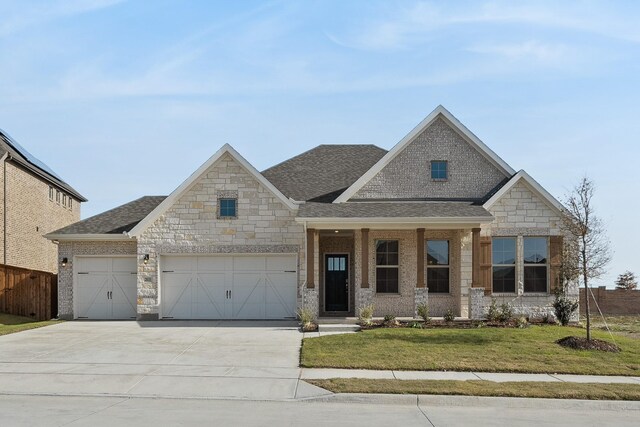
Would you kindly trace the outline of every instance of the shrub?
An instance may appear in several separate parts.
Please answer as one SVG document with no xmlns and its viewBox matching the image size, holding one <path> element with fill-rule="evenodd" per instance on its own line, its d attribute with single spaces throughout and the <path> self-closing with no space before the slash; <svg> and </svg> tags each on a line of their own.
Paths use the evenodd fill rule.
<svg viewBox="0 0 640 427">
<path fill-rule="evenodd" d="M 513 318 L 513 310 L 510 304 L 506 303 L 502 303 L 504 304 L 501 304 L 499 312 L 498 321 L 505 323 L 509 321 Z"/>
<path fill-rule="evenodd" d="M 384 321 L 386 322 L 390 322 L 395 321 L 396 317 L 396 316 L 389 314 L 388 314 L 384 316 Z"/>
<path fill-rule="evenodd" d="M 420 318 L 422 318 L 425 323 L 427 323 L 430 321 L 428 304 L 424 303 L 422 303 L 417 306 L 417 312 Z"/>
<path fill-rule="evenodd" d="M 527 318 L 523 316 L 521 316 L 516 319 L 516 321 L 515 326 L 518 328 L 524 328 L 528 327 L 529 323 Z"/>
<path fill-rule="evenodd" d="M 302 326 L 302 332 L 308 332 L 315 331 L 317 327 L 315 323 L 315 317 L 313 311 L 307 308 L 302 308 L 297 311 L 298 320 L 299 319 Z"/>
<path fill-rule="evenodd" d="M 492 321 L 490 322 L 495 322 L 499 321 L 500 314 L 497 303 L 496 299 L 492 298 L 491 303 L 488 310 L 487 316 L 487 320 Z"/>
<path fill-rule="evenodd" d="M 423 327 L 423 325 L 419 322 L 414 322 L 416 321 L 409 323 L 409 325 L 407 325 L 411 328 L 422 329 Z"/>
<path fill-rule="evenodd" d="M 552 303 L 557 318 L 561 325 L 566 326 L 570 321 L 573 314 L 578 308 L 580 302 L 569 299 L 564 292 L 557 292 L 555 298 L 553 305 Z"/>
<path fill-rule="evenodd" d="M 444 320 L 447 322 L 451 322 L 455 320 L 455 315 L 452 309 L 450 307 L 445 314 L 444 316 Z"/>
<path fill-rule="evenodd" d="M 375 305 L 372 304 L 361 307 L 358 311 L 358 316 L 359 324 L 362 325 L 366 326 L 371 325 L 374 311 L 374 306 Z"/>
</svg>

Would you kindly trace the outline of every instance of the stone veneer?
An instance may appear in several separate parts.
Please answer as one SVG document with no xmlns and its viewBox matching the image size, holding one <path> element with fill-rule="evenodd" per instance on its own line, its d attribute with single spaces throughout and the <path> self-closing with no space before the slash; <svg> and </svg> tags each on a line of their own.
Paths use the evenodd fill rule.
<svg viewBox="0 0 640 427">
<path fill-rule="evenodd" d="M 466 198 L 479 199 L 483 197 L 508 176 L 503 173 L 470 144 L 442 118 L 438 118 L 409 144 L 377 174 L 362 187 L 352 198 L 357 199 L 432 198 Z M 448 178 L 445 182 L 431 180 L 430 161 L 443 160 L 448 161 Z"/>
<path fill-rule="evenodd" d="M 228 154 L 225 154 L 200 177 L 175 204 L 165 212 L 138 237 L 138 260 L 148 253 L 150 257 L 148 264 L 138 261 L 138 313 L 141 318 L 157 318 L 159 310 L 158 303 L 158 280 L 157 263 L 159 255 L 176 253 L 187 254 L 243 253 L 298 253 L 298 264 L 299 290 L 305 278 L 304 235 L 303 226 L 295 222 L 295 211 L 291 210 L 259 182 Z M 221 191 L 238 193 L 237 219 L 217 219 L 217 197 Z M 298 292 L 299 304 L 303 294 Z"/>
<path fill-rule="evenodd" d="M 66 257 L 69 261 L 67 265 L 59 268 L 58 277 L 58 317 L 62 319 L 69 320 L 74 319 L 73 298 L 73 276 L 75 271 L 74 262 L 76 256 L 101 256 L 124 255 L 135 255 L 137 245 L 135 239 L 119 241 L 60 241 L 58 250 L 60 259 Z"/>
<path fill-rule="evenodd" d="M 553 293 L 524 293 L 523 288 L 524 279 L 523 246 L 523 238 L 529 236 L 541 236 L 562 235 L 560 215 L 531 190 L 528 184 L 521 180 L 517 183 L 489 209 L 496 219 L 490 224 L 482 227 L 481 234 L 485 236 L 495 236 L 516 237 L 516 284 L 517 292 L 513 294 L 497 294 L 484 297 L 483 303 L 485 313 L 491 303 L 492 298 L 497 299 L 498 304 L 507 303 L 512 304 L 515 314 L 538 318 L 548 315 L 554 315 L 551 305 L 554 299 Z M 570 284 L 567 288 L 567 294 L 574 299 L 578 298 L 577 284 Z"/>
</svg>

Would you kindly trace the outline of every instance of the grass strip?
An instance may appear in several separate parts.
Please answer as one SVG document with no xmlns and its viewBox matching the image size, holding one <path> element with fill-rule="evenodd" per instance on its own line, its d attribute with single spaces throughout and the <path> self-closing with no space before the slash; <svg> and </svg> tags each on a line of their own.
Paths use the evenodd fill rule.
<svg viewBox="0 0 640 427">
<path fill-rule="evenodd" d="M 404 394 L 447 395 L 509 397 L 538 398 L 569 399 L 602 400 L 640 400 L 640 384 L 618 384 L 550 382 L 494 382 L 482 380 L 459 381 L 453 380 L 413 380 L 338 378 L 339 379 L 307 380 L 307 382 L 335 393 L 371 393 Z"/>
</svg>

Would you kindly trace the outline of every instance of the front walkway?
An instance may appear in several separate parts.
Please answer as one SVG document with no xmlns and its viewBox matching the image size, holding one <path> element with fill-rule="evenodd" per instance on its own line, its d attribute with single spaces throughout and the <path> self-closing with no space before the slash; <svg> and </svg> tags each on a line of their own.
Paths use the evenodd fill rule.
<svg viewBox="0 0 640 427">
<path fill-rule="evenodd" d="M 575 375 L 561 374 L 538 374 L 504 373 L 466 372 L 440 371 L 415 371 L 381 370 L 332 369 L 317 369 L 303 368 L 299 378 L 303 380 L 343 378 L 387 379 L 410 380 L 458 380 L 462 381 L 473 380 L 483 380 L 497 382 L 554 382 L 597 383 L 617 383 L 640 384 L 640 377 L 616 376 Z"/>
</svg>

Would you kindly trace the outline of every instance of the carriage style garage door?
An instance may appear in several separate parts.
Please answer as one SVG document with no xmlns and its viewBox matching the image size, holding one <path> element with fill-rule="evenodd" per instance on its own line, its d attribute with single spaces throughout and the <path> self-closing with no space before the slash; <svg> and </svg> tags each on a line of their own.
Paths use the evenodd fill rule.
<svg viewBox="0 0 640 427">
<path fill-rule="evenodd" d="M 137 283 L 137 269 L 135 257 L 77 257 L 74 265 L 75 279 L 74 299 L 76 304 L 75 311 L 76 317 L 80 319 L 136 319 Z"/>
<path fill-rule="evenodd" d="M 297 263 L 295 255 L 244 255 L 230 256 L 161 256 L 161 314 L 163 318 L 186 319 L 276 319 L 291 318 L 295 316 L 297 285 Z"/>
</svg>

